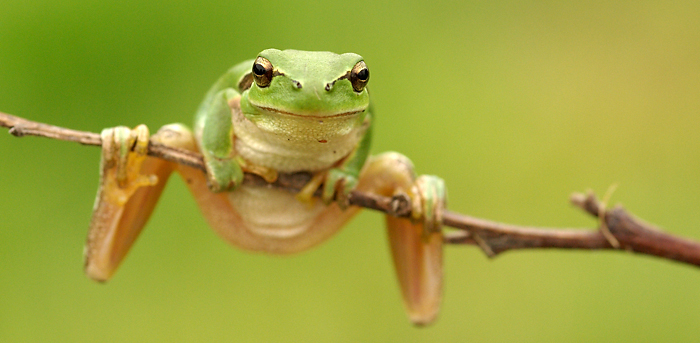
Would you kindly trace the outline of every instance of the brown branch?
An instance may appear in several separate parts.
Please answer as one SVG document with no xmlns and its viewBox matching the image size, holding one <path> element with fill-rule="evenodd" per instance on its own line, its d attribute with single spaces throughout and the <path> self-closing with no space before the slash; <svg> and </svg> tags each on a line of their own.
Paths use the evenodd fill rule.
<svg viewBox="0 0 700 343">
<path fill-rule="evenodd" d="M 571 196 L 571 203 L 594 216 L 603 218 L 608 230 L 616 239 L 621 247 L 615 248 L 600 230 L 595 231 L 568 229 L 550 229 L 521 227 L 497 223 L 450 212 L 444 219 L 445 225 L 457 227 L 466 231 L 449 233 L 445 237 L 447 242 L 457 244 L 473 244 L 481 246 L 490 257 L 506 251 L 515 249 L 538 248 L 580 249 L 595 250 L 600 249 L 621 250 L 654 256 L 700 266 L 700 243 L 665 233 L 630 214 L 620 206 L 607 210 L 602 207 L 600 201 L 590 191 L 587 195 L 576 193 Z"/>
<path fill-rule="evenodd" d="M 633 216 L 619 206 L 610 210 L 605 209 L 601 202 L 590 191 L 588 195 L 578 194 L 572 195 L 571 200 L 573 204 L 592 215 L 598 217 L 615 240 L 613 245 L 601 230 L 563 229 L 553 229 L 517 226 L 494 222 L 445 210 L 443 221 L 444 225 L 460 230 L 445 233 L 445 242 L 451 244 L 467 244 L 479 246 L 487 256 L 492 257 L 509 250 L 543 248 L 598 250 L 598 249 L 621 250 L 644 254 L 700 266 L 700 243 L 665 233 Z M 18 137 L 30 135 L 77 142 L 86 145 L 101 146 L 100 134 L 73 130 L 27 120 L 0 112 L 0 126 L 10 128 L 9 132 Z M 411 204 L 406 195 L 399 195 L 391 198 L 355 191 L 349 197 L 350 204 L 380 211 L 399 217 L 411 217 Z M 204 171 L 202 155 L 154 143 L 149 146 L 149 155 L 197 168 Z M 282 174 L 272 186 L 295 192 L 300 190 L 312 177 L 307 173 L 295 173 L 293 174 Z M 268 184 L 260 177 L 253 174 L 246 174 L 244 184 Z"/>
</svg>

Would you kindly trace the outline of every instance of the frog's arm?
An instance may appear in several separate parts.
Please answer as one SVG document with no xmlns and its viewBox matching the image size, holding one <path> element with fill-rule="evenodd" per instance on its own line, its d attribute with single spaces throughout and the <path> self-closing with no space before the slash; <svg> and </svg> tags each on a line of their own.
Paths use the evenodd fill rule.
<svg viewBox="0 0 700 343">
<path fill-rule="evenodd" d="M 364 120 L 364 125 L 368 126 L 365 130 L 364 135 L 357 147 L 342 166 L 340 169 L 352 174 L 358 176 L 368 157 L 370 149 L 372 136 L 372 127 L 371 106 Z"/>
<path fill-rule="evenodd" d="M 242 63 L 233 67 L 219 79 L 207 94 L 196 115 L 195 126 L 196 135 L 200 137 L 199 144 L 204 159 L 210 189 L 215 192 L 233 189 L 241 183 L 243 178 L 243 172 L 240 165 L 235 159 L 233 143 L 233 127 L 230 103 L 239 99 L 241 91 L 249 86 L 252 79 L 248 77 L 253 61 L 251 60 Z"/>
<path fill-rule="evenodd" d="M 346 198 L 351 191 L 356 188 L 360 173 L 368 158 L 371 144 L 372 134 L 372 107 L 370 106 L 363 120 L 364 132 L 362 138 L 356 147 L 344 161 L 338 166 L 328 171 L 324 184 L 322 199 L 327 203 L 333 200 L 334 195 L 338 196 L 339 204 L 343 206 Z"/>
</svg>

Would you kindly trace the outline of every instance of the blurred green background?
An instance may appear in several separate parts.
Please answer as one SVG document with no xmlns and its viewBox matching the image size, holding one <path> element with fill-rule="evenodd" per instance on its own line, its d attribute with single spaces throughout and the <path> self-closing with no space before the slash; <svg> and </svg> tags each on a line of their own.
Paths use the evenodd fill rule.
<svg viewBox="0 0 700 343">
<path fill-rule="evenodd" d="M 372 71 L 370 86 L 377 111 L 373 152 L 398 150 L 412 158 L 420 172 L 440 175 L 447 180 L 452 210 L 509 223 L 558 227 L 595 227 L 596 221 L 567 205 L 569 193 L 592 188 L 601 195 L 612 182 L 620 185 L 612 200 L 675 234 L 700 239 L 700 1 L 490 2 L 486 1 L 354 2 L 114 1 L 76 0 L 25 1 L 3 0 L 0 6 L 0 111 L 71 128 L 97 132 L 106 126 L 146 124 L 153 130 L 169 122 L 189 122 L 208 87 L 228 67 L 268 47 L 360 53 Z M 0 342 L 96 341 L 415 342 L 695 341 L 700 330 L 700 269 L 628 253 L 541 251 L 511 252 L 490 261 L 475 247 L 447 247 L 445 258 L 446 285 L 442 312 L 436 325 L 421 330 L 411 326 L 404 315 L 385 240 L 381 216 L 364 212 L 327 244 L 298 256 L 282 258 L 241 252 L 226 245 L 208 228 L 179 177 L 172 178 L 148 226 L 113 280 L 102 286 L 82 275 L 82 251 L 98 177 L 99 149 L 70 143 L 0 134 Z"/>
</svg>

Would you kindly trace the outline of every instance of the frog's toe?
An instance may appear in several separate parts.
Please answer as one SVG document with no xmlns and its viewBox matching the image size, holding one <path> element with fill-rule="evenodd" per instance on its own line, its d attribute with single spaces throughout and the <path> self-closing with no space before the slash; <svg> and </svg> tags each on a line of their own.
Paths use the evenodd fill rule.
<svg viewBox="0 0 700 343">
<path fill-rule="evenodd" d="M 101 134 L 102 144 L 102 165 L 106 168 L 102 173 L 111 178 L 119 188 L 126 190 L 129 195 L 139 187 L 155 184 L 156 180 L 155 176 L 151 175 L 141 175 L 141 166 L 147 154 L 150 135 L 148 128 L 144 125 L 140 125 L 133 129 L 122 126 L 104 129 Z"/>
<path fill-rule="evenodd" d="M 134 145 L 133 152 L 134 152 L 140 155 L 147 155 L 150 136 L 149 128 L 144 124 L 140 124 L 130 131 L 130 136 L 129 143 Z"/>
<path fill-rule="evenodd" d="M 335 200 L 342 209 L 349 207 L 349 195 L 351 191 L 355 189 L 358 183 L 358 178 L 355 176 L 339 169 L 331 169 L 327 174 L 322 193 L 322 199 L 324 203 L 329 204 Z"/>
<path fill-rule="evenodd" d="M 446 189 L 444 180 L 436 176 L 430 175 L 420 175 L 415 182 L 420 201 L 419 205 L 420 213 L 424 222 L 424 234 L 428 234 L 432 232 L 439 232 L 442 225 L 442 218 L 446 202 Z"/>
</svg>

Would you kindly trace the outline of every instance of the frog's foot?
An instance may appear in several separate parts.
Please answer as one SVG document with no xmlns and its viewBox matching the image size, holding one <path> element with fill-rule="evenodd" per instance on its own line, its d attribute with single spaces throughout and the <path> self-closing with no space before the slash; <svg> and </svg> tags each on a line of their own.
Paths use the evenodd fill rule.
<svg viewBox="0 0 700 343">
<path fill-rule="evenodd" d="M 391 152 L 370 158 L 360 177 L 357 190 L 387 196 L 403 193 L 410 196 L 413 206 L 413 218 L 398 218 L 390 215 L 386 216 L 388 233 L 394 264 L 409 318 L 415 325 L 425 325 L 433 322 L 439 311 L 442 292 L 442 251 L 443 237 L 440 229 L 445 202 L 445 187 L 442 180 L 433 176 L 423 176 L 416 178 L 411 161 L 401 154 Z"/>
<path fill-rule="evenodd" d="M 205 155 L 205 166 L 207 173 L 207 184 L 209 189 L 213 192 L 220 192 L 233 190 L 242 183 L 244 175 L 243 171 L 239 163 L 235 157 L 229 157 L 221 158 Z"/>
<path fill-rule="evenodd" d="M 111 197 L 110 201 L 120 205 L 124 205 L 139 187 L 155 185 L 158 180 L 157 176 L 140 174 L 140 170 L 147 153 L 150 135 L 148 128 L 144 125 L 140 125 L 132 130 L 122 126 L 103 130 L 101 134 L 102 142 L 102 176 L 105 182 L 103 183 L 104 191 Z"/>
<path fill-rule="evenodd" d="M 413 207 L 412 217 L 416 220 L 423 220 L 423 233 L 424 237 L 428 237 L 431 233 L 440 232 L 442 225 L 442 218 L 446 202 L 446 188 L 443 180 L 437 176 L 429 175 L 421 175 L 416 179 L 414 192 L 417 196 L 412 197 Z"/>
<path fill-rule="evenodd" d="M 342 169 L 334 168 L 329 170 L 325 176 L 325 179 L 321 197 L 324 203 L 328 204 L 335 200 L 342 209 L 349 207 L 349 194 L 358 186 L 358 176 L 350 172 L 344 170 Z"/>
<path fill-rule="evenodd" d="M 349 206 L 349 193 L 356 188 L 358 183 L 357 176 L 341 169 L 333 168 L 332 169 L 320 172 L 315 174 L 296 195 L 297 200 L 310 204 L 314 204 L 314 195 L 317 189 L 322 185 L 321 199 L 326 204 L 330 204 L 335 200 L 342 210 Z"/>
<path fill-rule="evenodd" d="M 132 233 L 117 229 L 124 217 L 129 217 L 130 213 L 124 209 L 126 205 L 140 189 L 157 184 L 158 177 L 150 173 L 142 173 L 142 165 L 145 160 L 149 142 L 149 132 L 146 126 L 140 125 L 132 130 L 126 127 L 116 127 L 103 130 L 101 134 L 102 146 L 100 181 L 85 249 L 85 271 L 91 278 L 102 281 L 108 280 L 116 266 L 115 259 L 120 259 L 119 255 L 122 250 L 126 251 L 135 237 Z"/>
<path fill-rule="evenodd" d="M 277 170 L 267 167 L 253 164 L 246 161 L 241 157 L 239 155 L 236 160 L 241 168 L 244 172 L 249 173 L 255 174 L 261 177 L 268 183 L 274 183 L 278 178 L 279 174 Z"/>
<path fill-rule="evenodd" d="M 132 130 L 125 127 L 119 127 L 102 130 L 102 155 L 99 186 L 85 248 L 85 272 L 90 278 L 100 281 L 106 281 L 112 276 L 130 248 L 148 219 L 171 172 L 176 168 L 176 164 L 158 158 L 146 156 L 149 142 L 149 132 L 145 126 L 141 125 Z M 194 139 L 190 131 L 182 125 L 174 124 L 165 127 L 152 137 L 152 141 L 171 146 L 191 150 L 195 147 Z"/>
<path fill-rule="evenodd" d="M 314 196 L 316 191 L 323 183 L 327 175 L 327 171 L 314 174 L 312 177 L 297 194 L 295 197 L 299 201 L 311 205 L 315 205 L 315 200 Z"/>
</svg>

